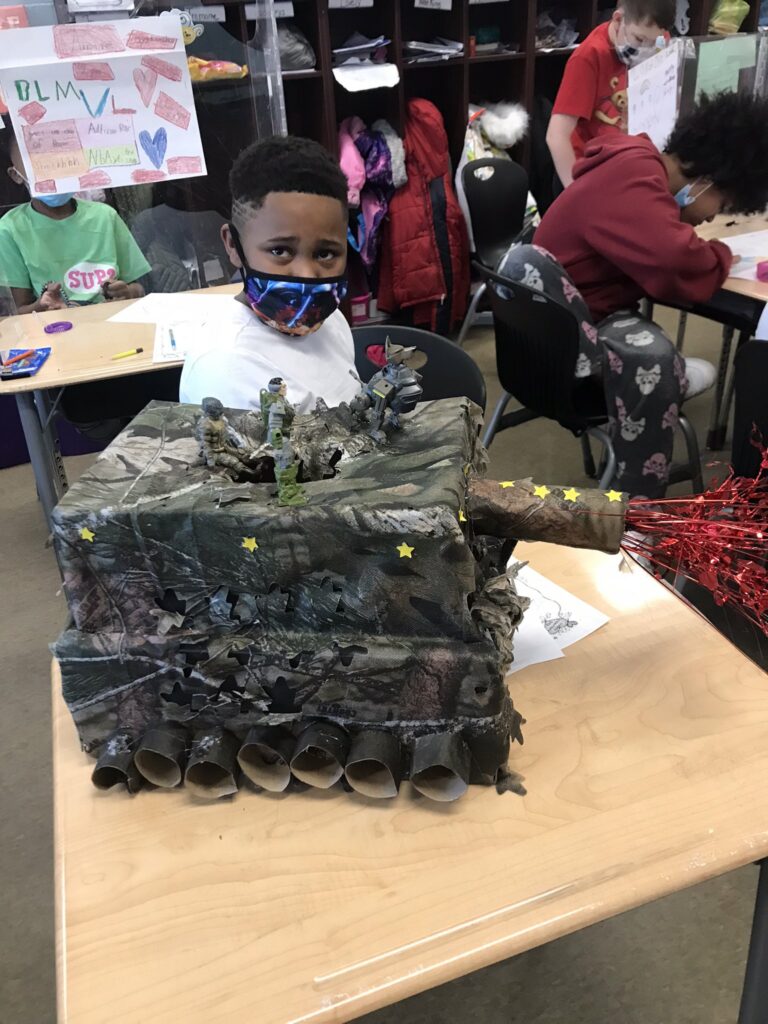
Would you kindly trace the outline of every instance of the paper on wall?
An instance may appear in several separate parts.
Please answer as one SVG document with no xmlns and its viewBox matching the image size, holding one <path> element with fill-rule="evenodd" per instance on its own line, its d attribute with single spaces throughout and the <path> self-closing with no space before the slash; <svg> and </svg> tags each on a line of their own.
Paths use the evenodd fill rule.
<svg viewBox="0 0 768 1024">
<path fill-rule="evenodd" d="M 140 184 L 203 175 L 206 170 L 179 16 L 169 13 L 156 18 L 140 18 L 121 21 L 76 23 L 20 29 L 11 33 L 0 33 L 0 87 L 8 106 L 33 196 L 88 189 Z"/>
<path fill-rule="evenodd" d="M 669 45 L 628 71 L 628 132 L 632 135 L 647 133 L 658 149 L 663 150 L 677 120 L 681 50 L 676 41 L 672 41 Z"/>
</svg>

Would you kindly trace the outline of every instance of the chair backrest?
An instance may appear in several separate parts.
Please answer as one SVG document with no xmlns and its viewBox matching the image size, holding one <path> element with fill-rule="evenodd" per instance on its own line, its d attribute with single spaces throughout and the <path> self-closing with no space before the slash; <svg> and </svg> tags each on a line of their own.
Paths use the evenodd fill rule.
<svg viewBox="0 0 768 1024">
<path fill-rule="evenodd" d="M 482 372 L 467 352 L 445 337 L 413 327 L 383 324 L 358 327 L 352 330 L 355 348 L 356 369 L 361 379 L 367 382 L 380 367 L 369 359 L 366 353 L 369 348 L 375 346 L 382 350 L 387 336 L 394 343 L 406 346 L 413 346 L 427 358 L 423 366 L 414 364 L 422 375 L 423 401 L 454 397 L 468 397 L 485 411 L 486 399 L 486 388 Z"/>
<path fill-rule="evenodd" d="M 494 322 L 497 369 L 501 386 L 525 407 L 541 415 L 554 419 L 572 429 L 582 426 L 586 418 L 599 416 L 606 411 L 601 383 L 591 378 L 577 380 L 574 375 L 579 348 L 580 324 L 567 305 L 530 287 L 504 277 L 475 264 L 486 284 Z"/>
<path fill-rule="evenodd" d="M 476 253 L 479 260 L 486 267 L 495 269 L 501 258 L 523 229 L 528 192 L 528 176 L 522 167 L 510 159 L 488 158 L 467 162 L 462 171 L 462 182 L 471 220 Z"/>
</svg>

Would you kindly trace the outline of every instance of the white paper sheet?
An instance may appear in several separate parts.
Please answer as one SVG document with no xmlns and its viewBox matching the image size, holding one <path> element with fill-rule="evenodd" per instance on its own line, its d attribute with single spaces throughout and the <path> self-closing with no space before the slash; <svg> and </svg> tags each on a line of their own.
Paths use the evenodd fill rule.
<svg viewBox="0 0 768 1024">
<path fill-rule="evenodd" d="M 111 317 L 107 322 L 148 324 L 169 323 L 199 323 L 215 321 L 227 315 L 234 299 L 234 295 L 220 294 L 213 295 L 182 293 L 151 293 L 137 300 Z"/>
<path fill-rule="evenodd" d="M 634 135 L 646 132 L 660 151 L 664 148 L 677 120 L 678 98 L 678 76 L 680 65 L 680 51 L 676 42 L 672 41 L 667 47 L 628 71 L 628 133 Z"/>
<path fill-rule="evenodd" d="M 204 175 L 206 170 L 179 16 L 168 13 L 159 17 L 50 25 L 0 33 L 0 86 L 10 114 L 33 196 L 90 189 L 141 184 Z"/>
<path fill-rule="evenodd" d="M 756 263 L 763 260 L 768 261 L 768 230 L 762 230 L 728 237 L 721 239 L 733 252 L 743 258 L 743 263 L 737 264 L 733 267 L 730 276 L 748 280 L 756 280 Z"/>
<path fill-rule="evenodd" d="M 155 330 L 153 357 L 153 363 L 165 363 L 183 360 L 190 349 L 205 338 L 208 333 L 215 328 L 213 323 L 198 323 L 178 322 L 157 323 Z"/>
<path fill-rule="evenodd" d="M 355 92 L 394 86 L 400 81 L 399 71 L 396 65 L 388 63 L 378 64 L 371 62 L 362 62 L 357 64 L 346 64 L 333 69 L 334 78 L 343 88 L 350 92 Z"/>
<path fill-rule="evenodd" d="M 524 616 L 536 617 L 560 650 L 587 636 L 610 620 L 608 616 L 568 592 L 526 565 L 518 573 L 515 580 L 518 593 L 531 598 L 531 604 Z"/>
<path fill-rule="evenodd" d="M 564 656 L 560 648 L 535 613 L 532 608 L 525 613 L 521 624 L 514 635 L 513 661 L 508 671 L 511 674 L 531 665 L 558 659 Z"/>
</svg>

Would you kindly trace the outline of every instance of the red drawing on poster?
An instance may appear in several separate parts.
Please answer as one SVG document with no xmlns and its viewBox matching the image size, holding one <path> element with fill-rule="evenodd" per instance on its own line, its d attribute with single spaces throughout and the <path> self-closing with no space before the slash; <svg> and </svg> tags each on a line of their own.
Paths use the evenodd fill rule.
<svg viewBox="0 0 768 1024">
<path fill-rule="evenodd" d="M 139 169 L 131 172 L 131 178 L 133 182 L 137 184 L 158 182 L 165 179 L 166 175 L 161 171 L 156 171 Z"/>
<path fill-rule="evenodd" d="M 191 116 L 190 112 L 172 98 L 165 93 L 161 91 L 155 104 L 154 111 L 156 115 L 185 130 L 188 128 Z"/>
<path fill-rule="evenodd" d="M 79 177 L 79 185 L 80 189 L 87 189 L 101 187 L 109 187 L 112 183 L 112 179 L 107 173 L 102 170 L 94 170 Z"/>
<path fill-rule="evenodd" d="M 200 157 L 182 156 L 168 159 L 167 164 L 169 174 L 198 174 L 202 173 L 202 162 Z"/>
<path fill-rule="evenodd" d="M 76 58 L 90 55 L 123 52 L 125 48 L 116 30 L 112 25 L 101 23 L 74 23 L 53 25 L 53 35 L 54 47 L 59 58 L 64 59 Z"/>
<path fill-rule="evenodd" d="M 136 67 L 133 71 L 133 79 L 142 101 L 145 107 L 149 107 L 157 80 L 157 75 L 155 71 Z"/>
<path fill-rule="evenodd" d="M 46 107 L 36 101 L 32 101 L 19 108 L 18 114 L 29 124 L 33 125 L 42 119 L 47 112 Z"/>
<path fill-rule="evenodd" d="M 73 78 L 77 81 L 110 81 L 114 80 L 114 74 L 110 65 L 105 62 L 81 62 L 73 64 Z"/>
<path fill-rule="evenodd" d="M 112 109 L 112 113 L 115 115 L 131 115 L 136 113 L 136 109 L 132 108 L 117 108 L 115 105 L 115 101 L 114 96 L 111 97 Z"/>
<path fill-rule="evenodd" d="M 47 179 L 47 180 L 35 182 L 35 193 L 56 193 L 56 182 L 52 179 Z"/>
<path fill-rule="evenodd" d="M 136 30 L 132 30 L 125 41 L 129 49 L 150 50 L 160 49 L 161 50 L 170 50 L 174 49 L 177 43 L 177 37 L 157 35 Z"/>
<path fill-rule="evenodd" d="M 0 30 L 25 27 L 28 27 L 29 23 L 26 8 L 20 4 L 14 6 L 0 7 Z"/>
<path fill-rule="evenodd" d="M 182 70 L 177 66 L 161 58 L 154 56 L 147 56 L 142 58 L 141 64 L 149 68 L 161 76 L 176 82 L 182 81 Z"/>
</svg>

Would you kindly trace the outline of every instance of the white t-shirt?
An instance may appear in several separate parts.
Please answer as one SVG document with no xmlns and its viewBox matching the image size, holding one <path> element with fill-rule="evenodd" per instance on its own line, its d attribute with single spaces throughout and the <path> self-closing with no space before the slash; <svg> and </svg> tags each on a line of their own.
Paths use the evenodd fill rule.
<svg viewBox="0 0 768 1024">
<path fill-rule="evenodd" d="M 350 328 L 341 311 L 334 312 L 316 332 L 302 336 L 288 336 L 266 325 L 243 303 L 233 300 L 229 319 L 216 324 L 215 333 L 196 345 L 187 353 L 180 380 L 180 402 L 199 405 L 205 397 L 217 397 L 225 407 L 236 409 L 259 409 L 260 393 L 272 377 L 282 377 L 287 386 L 287 399 L 299 413 L 311 412 L 320 396 L 330 407 L 352 399 L 361 389 L 349 371 L 355 367 L 353 339 Z"/>
</svg>

